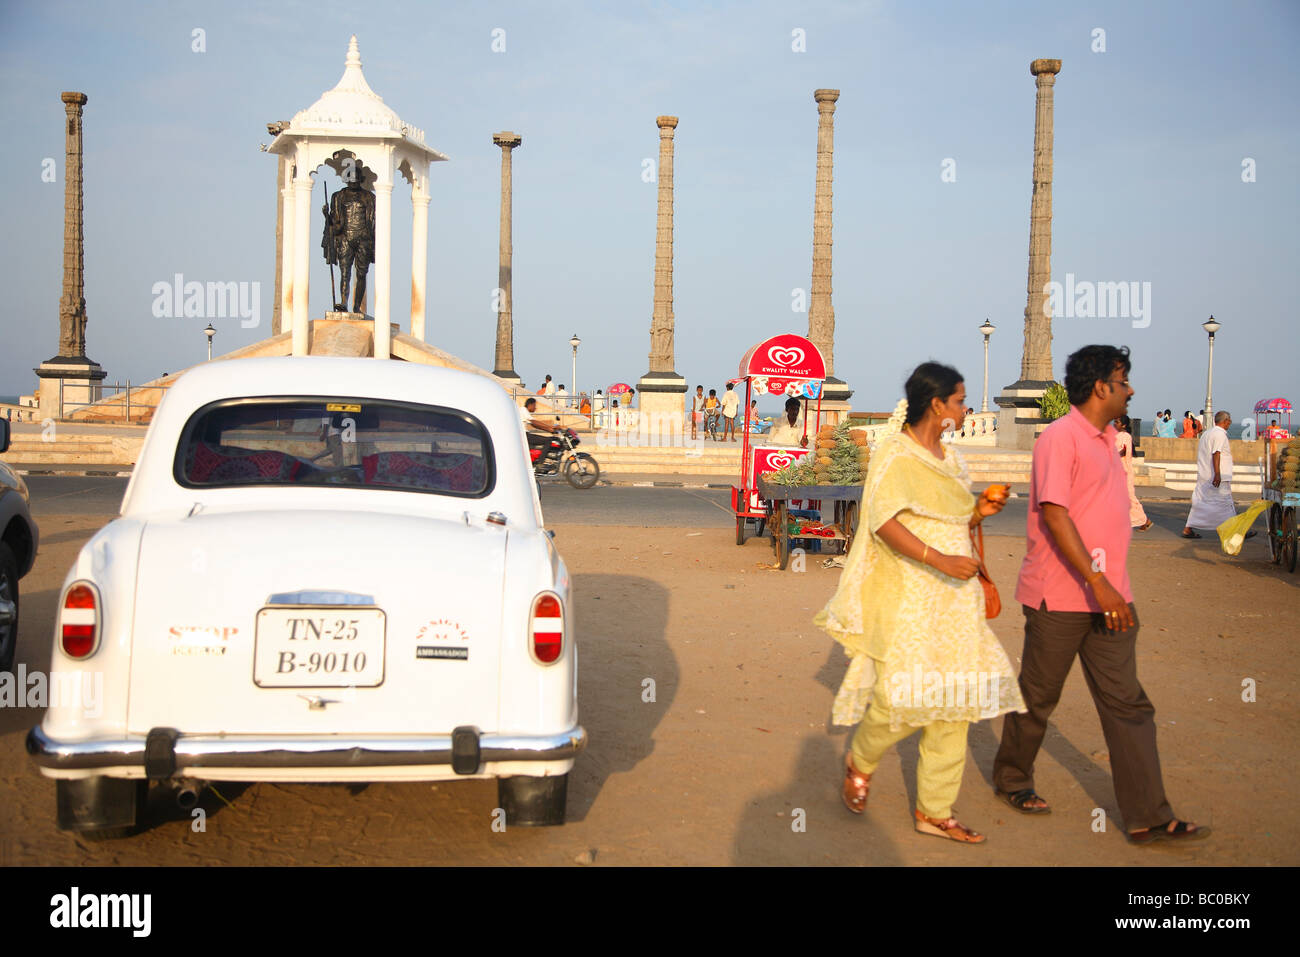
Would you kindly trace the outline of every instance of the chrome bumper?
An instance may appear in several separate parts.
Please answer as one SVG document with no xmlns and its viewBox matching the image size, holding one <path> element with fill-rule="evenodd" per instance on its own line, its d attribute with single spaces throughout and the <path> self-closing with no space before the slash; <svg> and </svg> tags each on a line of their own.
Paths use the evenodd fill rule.
<svg viewBox="0 0 1300 957">
<path fill-rule="evenodd" d="M 267 768 L 338 768 L 449 765 L 453 763 L 453 736 L 292 736 L 179 736 L 174 743 L 175 769 Z M 55 770 L 81 770 L 130 766 L 146 766 L 146 739 L 135 735 L 125 739 L 64 742 L 53 740 L 37 725 L 27 736 L 25 748 L 39 767 Z M 551 735 L 479 734 L 480 764 L 517 761 L 545 762 L 571 759 L 586 746 L 586 731 L 579 725 L 568 731 Z"/>
</svg>

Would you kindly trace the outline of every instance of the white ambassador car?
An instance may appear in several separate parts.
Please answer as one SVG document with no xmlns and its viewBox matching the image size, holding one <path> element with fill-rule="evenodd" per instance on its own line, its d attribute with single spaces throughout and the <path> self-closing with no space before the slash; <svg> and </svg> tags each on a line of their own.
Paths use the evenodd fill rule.
<svg viewBox="0 0 1300 957">
<path fill-rule="evenodd" d="M 220 361 L 191 370 L 173 385 L 158 409 L 116 518 L 86 544 L 64 582 L 55 629 L 51 685 L 66 689 L 28 736 L 27 749 L 43 774 L 56 779 L 58 826 L 100 837 L 121 836 L 134 827 L 150 780 L 174 786 L 183 807 L 192 804 L 205 781 L 364 782 L 496 778 L 507 824 L 563 824 L 567 775 L 587 738 L 578 718 L 570 575 L 542 524 L 526 440 L 515 403 L 505 391 L 481 376 L 398 361 L 295 357 Z"/>
</svg>

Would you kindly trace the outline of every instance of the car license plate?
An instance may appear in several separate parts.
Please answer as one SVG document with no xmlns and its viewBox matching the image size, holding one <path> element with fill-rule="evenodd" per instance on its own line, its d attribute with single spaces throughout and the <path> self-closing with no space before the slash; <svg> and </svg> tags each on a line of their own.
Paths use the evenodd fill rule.
<svg viewBox="0 0 1300 957">
<path fill-rule="evenodd" d="M 256 624 L 254 682 L 258 687 L 372 687 L 380 685 L 384 678 L 386 616 L 381 609 L 350 606 L 326 607 L 270 607 L 259 610 Z"/>
</svg>

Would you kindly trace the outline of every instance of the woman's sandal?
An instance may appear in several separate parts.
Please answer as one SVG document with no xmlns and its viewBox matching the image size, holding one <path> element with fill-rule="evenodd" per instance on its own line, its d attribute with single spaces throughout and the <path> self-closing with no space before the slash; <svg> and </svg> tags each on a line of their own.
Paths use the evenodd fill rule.
<svg viewBox="0 0 1300 957">
<path fill-rule="evenodd" d="M 1013 792 L 1008 792 L 995 788 L 995 795 L 1015 809 L 1026 814 L 1042 814 L 1051 813 L 1051 809 L 1047 802 L 1030 787 Z M 1032 801 L 1041 801 L 1042 805 L 1032 805 Z"/>
<path fill-rule="evenodd" d="M 986 840 L 985 836 L 964 826 L 954 816 L 945 820 L 930 818 L 918 810 L 914 810 L 915 828 L 918 833 L 941 837 L 962 843 L 975 844 L 982 843 Z"/>
<path fill-rule="evenodd" d="M 852 756 L 848 755 L 846 759 L 846 772 L 842 790 L 842 798 L 847 808 L 856 815 L 864 813 L 870 788 L 871 775 L 858 771 L 852 762 Z"/>
<path fill-rule="evenodd" d="M 1175 819 L 1171 820 L 1155 827 L 1142 829 L 1128 834 L 1129 841 L 1134 844 L 1143 845 L 1166 840 L 1174 841 L 1181 840 L 1195 840 L 1208 837 L 1210 833 L 1210 828 Z"/>
<path fill-rule="evenodd" d="M 1200 534 L 1193 530 L 1189 530 L 1181 533 L 1181 537 L 1187 539 L 1199 539 L 1203 537 Z"/>
<path fill-rule="evenodd" d="M 1153 520 L 1148 519 L 1144 524 L 1133 527 L 1139 531 L 1145 531 L 1149 529 L 1153 524 Z"/>
</svg>

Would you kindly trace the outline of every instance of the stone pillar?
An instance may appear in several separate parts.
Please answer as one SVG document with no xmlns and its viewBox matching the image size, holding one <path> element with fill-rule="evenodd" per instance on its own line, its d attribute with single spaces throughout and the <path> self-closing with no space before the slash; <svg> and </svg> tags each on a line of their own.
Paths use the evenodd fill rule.
<svg viewBox="0 0 1300 957">
<path fill-rule="evenodd" d="M 35 373 L 43 380 L 40 389 L 40 414 L 42 418 L 61 418 L 81 405 L 97 401 L 101 396 L 101 383 L 107 374 L 98 364 L 86 357 L 86 335 L 87 313 L 84 292 L 83 169 L 83 107 L 89 101 L 85 93 L 64 91 L 61 96 L 65 111 L 65 193 L 63 279 L 59 308 L 60 333 L 58 355 L 42 363 Z"/>
<path fill-rule="evenodd" d="M 283 300 L 283 241 L 285 217 L 284 203 L 285 198 L 286 175 L 291 165 L 283 154 L 278 154 L 277 186 L 276 251 L 271 335 L 276 335 L 282 332 Z M 286 120 L 266 124 L 267 132 L 274 138 L 290 124 Z"/>
<path fill-rule="evenodd" d="M 283 186 L 281 190 L 280 240 L 281 248 L 278 253 L 279 281 L 278 321 L 273 329 L 276 335 L 291 331 L 294 312 L 294 277 L 296 257 L 295 237 L 296 219 L 295 192 L 293 180 L 295 167 L 291 160 L 286 160 Z"/>
<path fill-rule="evenodd" d="M 852 393 L 841 380 L 833 376 L 834 362 L 833 354 L 835 321 L 832 297 L 833 116 L 840 91 L 835 89 L 819 89 L 813 92 L 819 115 L 817 140 L 812 277 L 810 295 L 808 337 L 823 355 L 827 375 L 824 398 L 835 402 L 848 400 Z"/>
<path fill-rule="evenodd" d="M 679 118 L 672 116 L 659 116 L 656 121 L 660 133 L 654 296 L 648 373 L 639 379 L 640 404 L 638 427 L 642 444 L 653 445 L 674 444 L 682 434 L 685 421 L 683 397 L 687 390 L 686 380 L 674 371 L 673 256 L 673 213 L 674 137 Z"/>
<path fill-rule="evenodd" d="M 428 213 L 430 200 L 426 178 L 417 175 L 412 185 L 412 266 L 410 320 L 410 335 L 422 342 L 426 341 L 425 323 L 426 316 L 427 261 Z"/>
<path fill-rule="evenodd" d="M 376 171 L 378 178 L 374 185 L 376 201 L 375 209 L 374 318 L 374 357 L 386 359 L 391 358 L 390 295 L 391 275 L 391 233 L 393 178 L 393 157 L 390 151 L 385 157 L 383 167 Z"/>
<path fill-rule="evenodd" d="M 87 317 L 84 293 L 83 156 L 82 130 L 83 108 L 89 97 L 79 92 L 64 92 L 61 97 L 66 113 L 65 201 L 63 283 L 60 305 L 60 356 L 85 356 L 85 328 Z"/>
<path fill-rule="evenodd" d="M 1060 59 L 1037 59 L 1030 64 L 1030 72 L 1037 80 L 1027 294 L 1024 316 L 1024 346 L 1019 380 L 1005 388 L 995 400 L 999 407 L 998 446 L 1029 449 L 1042 426 L 1038 400 L 1052 383 L 1051 320 L 1049 309 L 1049 285 L 1051 277 L 1051 240 L 1053 148 L 1053 93 L 1055 78 L 1062 68 Z"/>
<path fill-rule="evenodd" d="M 521 137 L 510 130 L 493 135 L 492 141 L 502 149 L 501 170 L 500 240 L 499 251 L 499 294 L 494 369 L 493 374 L 515 385 L 521 381 L 513 366 L 513 307 L 512 284 L 512 150 L 522 144 Z"/>
<path fill-rule="evenodd" d="M 293 251 L 294 265 L 292 289 L 292 355 L 301 356 L 309 354 L 309 273 L 311 245 L 310 238 L 310 217 L 313 182 L 311 174 L 300 164 L 293 182 L 294 188 L 293 212 L 295 220 L 293 230 Z"/>
</svg>

